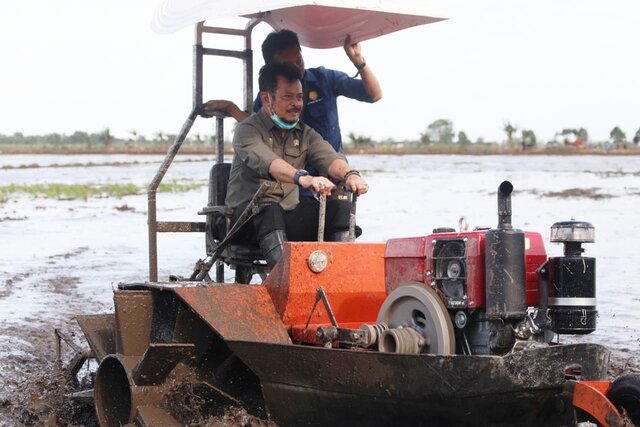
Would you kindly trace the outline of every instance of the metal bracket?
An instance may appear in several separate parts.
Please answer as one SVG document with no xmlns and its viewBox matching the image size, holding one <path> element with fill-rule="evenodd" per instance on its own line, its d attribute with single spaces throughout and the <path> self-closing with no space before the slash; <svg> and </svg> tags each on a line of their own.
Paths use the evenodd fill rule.
<svg viewBox="0 0 640 427">
<path fill-rule="evenodd" d="M 336 328 L 339 328 L 339 326 L 336 319 L 327 297 L 326 293 L 322 286 L 317 289 L 315 301 L 312 308 L 304 328 L 301 335 L 300 341 L 299 343 L 301 344 L 310 323 L 312 317 L 316 309 L 318 302 L 322 300 L 332 325 Z"/>
<path fill-rule="evenodd" d="M 74 379 L 81 368 L 88 359 L 94 359 L 95 357 L 92 351 L 81 348 L 69 335 L 56 328 L 54 330 L 56 337 L 56 352 L 55 369 L 62 369 L 68 372 L 70 376 Z M 62 341 L 64 341 L 69 347 L 75 351 L 75 353 L 73 357 L 66 367 L 62 367 Z"/>
<path fill-rule="evenodd" d="M 251 200 L 238 219 L 227 233 L 225 237 L 218 245 L 211 256 L 207 257 L 205 260 L 198 260 L 191 275 L 190 280 L 203 280 L 208 274 L 211 268 L 221 255 L 224 249 L 239 230 L 254 216 L 260 212 L 261 207 L 259 202 L 271 185 L 267 182 L 263 182 L 252 198 Z"/>
</svg>

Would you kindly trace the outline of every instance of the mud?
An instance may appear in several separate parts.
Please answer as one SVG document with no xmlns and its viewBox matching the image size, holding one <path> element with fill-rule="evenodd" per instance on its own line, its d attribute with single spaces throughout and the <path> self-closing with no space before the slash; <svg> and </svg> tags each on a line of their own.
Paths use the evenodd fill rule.
<svg viewBox="0 0 640 427">
<path fill-rule="evenodd" d="M 541 191 L 536 189 L 526 190 L 521 190 L 521 192 L 526 192 L 542 197 L 566 199 L 585 198 L 596 200 L 609 199 L 617 196 L 611 194 L 605 193 L 604 194 L 600 188 L 571 188 L 560 191 Z"/>
<path fill-rule="evenodd" d="M 5 322 L 0 323 L 0 341 L 4 356 L 0 361 L 0 426 L 45 426 L 94 427 L 98 426 L 93 404 L 73 399 L 69 395 L 81 391 L 91 389 L 97 366 L 95 361 L 86 362 L 74 378 L 65 370 L 76 352 L 63 341 L 60 347 L 61 351 L 60 364 L 57 360 L 57 339 L 54 331 L 58 327 L 73 340 L 75 344 L 85 350 L 89 350 L 81 331 L 70 313 L 87 311 L 82 306 L 92 306 L 78 290 L 80 278 L 76 276 L 60 275 L 37 282 L 49 293 L 67 297 L 72 303 L 60 310 L 62 316 L 57 319 L 27 317 L 23 319 L 26 324 L 12 324 Z M 202 389 L 187 382 L 167 397 L 167 404 L 186 426 L 225 426 L 270 427 L 277 425 L 264 417 L 257 416 L 225 399 L 214 398 Z M 48 257 L 45 264 L 50 265 L 70 260 L 86 252 L 89 248 L 78 248 L 77 250 Z M 0 297 L 7 296 L 13 287 L 30 278 L 31 274 L 15 275 L 5 282 L 5 290 Z"/>
<path fill-rule="evenodd" d="M 276 423 L 268 419 L 263 407 L 251 410 L 231 402 L 218 394 L 213 393 L 206 386 L 185 382 L 170 392 L 165 403 L 175 417 L 186 426 L 191 427 L 235 426 L 252 427 L 277 427 Z"/>
<path fill-rule="evenodd" d="M 135 208 L 130 206 L 126 204 L 123 205 L 114 207 L 116 210 L 122 212 L 128 211 L 133 212 L 137 211 L 136 210 Z"/>
<path fill-rule="evenodd" d="M 23 221 L 28 219 L 29 218 L 25 216 L 21 217 L 14 217 L 6 216 L 0 218 L 0 222 L 9 221 Z"/>
<path fill-rule="evenodd" d="M 0 426 L 97 426 L 92 405 L 80 404 L 69 399 L 67 394 L 86 386 L 89 379 L 85 369 L 84 379 L 74 383 L 70 377 L 56 366 L 55 340 L 53 329 L 54 325 L 32 319 L 34 327 L 0 327 L 0 336 L 13 336 L 11 352 L 2 362 L 0 369 L 3 381 L 3 386 L 0 392 Z"/>
<path fill-rule="evenodd" d="M 95 375 L 96 363 L 92 361 L 86 363 L 74 379 L 65 369 L 74 354 L 73 350 L 63 342 L 61 364 L 56 363 L 56 340 L 54 332 L 55 324 L 35 321 L 37 326 L 26 328 L 0 326 L 0 335 L 12 336 L 13 348 L 8 358 L 2 361 L 0 371 L 3 383 L 0 393 L 0 426 L 40 426 L 97 427 L 98 423 L 92 403 L 71 399 L 70 394 L 90 389 Z M 278 425 L 272 421 L 249 413 L 245 408 L 234 405 L 223 399 L 216 399 L 196 386 L 187 382 L 168 396 L 166 403 L 176 417 L 187 426 L 216 427 L 220 426 L 273 427 Z M 65 331 L 76 343 L 86 347 L 77 324 L 73 322 L 66 325 Z M 69 278 L 60 278 L 62 287 Z"/>
<path fill-rule="evenodd" d="M 17 274 L 10 278 L 6 280 L 2 284 L 0 288 L 0 298 L 4 298 L 10 294 L 15 283 L 21 282 L 24 278 L 31 276 L 29 273 L 23 273 L 21 274 Z"/>
</svg>

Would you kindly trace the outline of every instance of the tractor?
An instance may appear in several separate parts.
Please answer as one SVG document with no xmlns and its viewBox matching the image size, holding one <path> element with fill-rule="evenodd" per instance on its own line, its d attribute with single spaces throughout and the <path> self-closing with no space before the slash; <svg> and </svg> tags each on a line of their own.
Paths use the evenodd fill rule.
<svg viewBox="0 0 640 427">
<path fill-rule="evenodd" d="M 100 426 L 178 426 L 190 423 L 170 402 L 188 390 L 198 397 L 192 411 L 205 411 L 215 405 L 234 405 L 281 425 L 573 425 L 595 423 L 605 426 L 640 425 L 640 377 L 628 374 L 612 381 L 606 376 L 610 352 L 602 345 L 589 343 L 559 344 L 560 334 L 585 335 L 595 331 L 597 318 L 595 273 L 596 259 L 583 255 L 583 245 L 595 242 L 595 228 L 587 221 L 561 221 L 552 225 L 550 241 L 564 244 L 564 256 L 548 257 L 540 233 L 515 229 L 512 220 L 511 195 L 515 186 L 507 180 L 497 185 L 497 226 L 463 230 L 440 228 L 425 236 L 395 238 L 379 243 L 332 242 L 285 242 L 282 261 L 269 270 L 258 248 L 235 244 L 224 200 L 229 171 L 223 155 L 223 114 L 202 109 L 203 59 L 206 55 L 233 57 L 244 61 L 246 109 L 253 103 L 251 31 L 260 22 L 296 31 L 305 46 L 334 47 L 349 33 L 360 41 L 404 28 L 442 20 L 419 4 L 414 7 L 395 1 L 344 1 L 229 2 L 210 0 L 182 11 L 178 3 L 167 0 L 156 16 L 156 26 L 183 26 L 195 22 L 193 108 L 150 185 L 148 195 L 149 279 L 118 285 L 114 292 L 114 313 L 77 315 L 77 321 L 91 350 L 79 351 L 68 371 L 75 375 L 88 358 L 98 362 L 91 394 Z M 156 191 L 197 117 L 214 117 L 217 130 L 217 161 L 210 171 L 208 203 L 199 212 L 205 219 L 200 222 L 169 222 L 156 219 Z M 158 278 L 157 236 L 163 232 L 203 232 L 206 256 L 197 262 L 190 277 L 173 275 L 163 281 Z M 233 51 L 203 47 L 203 35 L 208 32 L 244 38 L 245 50 Z M 248 20 L 244 30 L 210 27 L 203 20 L 238 15 Z M 225 265 L 235 270 L 234 283 L 224 283 Z M 352 194 L 338 194 L 356 205 Z"/>
</svg>

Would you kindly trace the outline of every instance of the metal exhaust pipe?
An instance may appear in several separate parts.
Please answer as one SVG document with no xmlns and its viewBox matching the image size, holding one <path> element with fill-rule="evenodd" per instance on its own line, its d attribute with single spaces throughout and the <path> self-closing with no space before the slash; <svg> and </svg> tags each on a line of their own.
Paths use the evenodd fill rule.
<svg viewBox="0 0 640 427">
<path fill-rule="evenodd" d="M 514 186 L 508 181 L 503 181 L 499 186 L 497 194 L 498 204 L 498 227 L 485 232 L 485 260 L 486 310 L 488 317 L 492 319 L 520 319 L 526 316 L 526 277 L 525 254 L 525 235 L 523 231 L 513 228 L 511 221 L 511 195 Z"/>
<path fill-rule="evenodd" d="M 503 181 L 500 185 L 498 189 L 497 197 L 498 201 L 498 229 L 512 229 L 512 223 L 511 194 L 513 191 L 513 185 L 508 181 Z"/>
</svg>

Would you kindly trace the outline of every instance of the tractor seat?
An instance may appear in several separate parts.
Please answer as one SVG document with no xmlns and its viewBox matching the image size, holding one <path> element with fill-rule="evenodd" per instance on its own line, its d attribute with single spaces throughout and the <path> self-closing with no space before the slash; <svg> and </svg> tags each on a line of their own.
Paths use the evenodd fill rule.
<svg viewBox="0 0 640 427">
<path fill-rule="evenodd" d="M 225 201 L 231 165 L 227 163 L 214 164 L 210 172 L 208 205 L 201 210 L 198 214 L 206 216 L 205 229 L 205 241 L 207 255 L 211 256 L 226 236 L 229 229 L 232 211 L 224 205 Z M 265 275 L 268 271 L 262 252 L 258 246 L 229 242 L 228 246 L 222 251 L 220 259 L 236 271 L 234 280 L 238 283 L 249 283 L 253 274 Z"/>
</svg>

